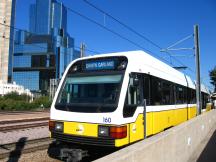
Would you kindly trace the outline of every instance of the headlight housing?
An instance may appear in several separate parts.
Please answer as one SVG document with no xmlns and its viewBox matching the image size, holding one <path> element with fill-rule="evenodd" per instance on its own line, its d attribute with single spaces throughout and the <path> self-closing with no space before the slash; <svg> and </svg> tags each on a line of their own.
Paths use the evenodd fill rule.
<svg viewBox="0 0 216 162">
<path fill-rule="evenodd" d="M 56 122 L 55 125 L 55 131 L 62 132 L 63 132 L 63 123 L 60 122 Z"/>
<path fill-rule="evenodd" d="M 109 127 L 103 126 L 99 126 L 98 132 L 98 136 L 104 137 L 108 137 L 109 135 Z"/>
</svg>

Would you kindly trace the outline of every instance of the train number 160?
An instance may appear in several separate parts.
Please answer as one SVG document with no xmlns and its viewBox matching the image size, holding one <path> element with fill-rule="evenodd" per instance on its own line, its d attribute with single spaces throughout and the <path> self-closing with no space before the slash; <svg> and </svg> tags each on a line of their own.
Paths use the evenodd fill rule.
<svg viewBox="0 0 216 162">
<path fill-rule="evenodd" d="M 103 123 L 111 123 L 111 118 L 109 117 L 103 117 Z"/>
</svg>

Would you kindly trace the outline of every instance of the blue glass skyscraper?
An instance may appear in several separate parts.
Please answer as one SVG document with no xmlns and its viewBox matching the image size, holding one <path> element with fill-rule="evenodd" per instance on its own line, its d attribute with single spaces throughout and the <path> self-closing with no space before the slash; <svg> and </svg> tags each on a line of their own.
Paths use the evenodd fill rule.
<svg viewBox="0 0 216 162">
<path fill-rule="evenodd" d="M 29 32 L 24 31 L 20 31 L 16 32 L 15 41 L 13 71 L 13 80 L 19 84 L 23 85 L 33 91 L 42 91 L 46 92 L 49 88 L 50 79 L 60 79 L 66 67 L 71 61 L 80 56 L 79 51 L 74 50 L 74 40 L 67 32 L 67 11 L 64 5 L 54 0 L 36 0 L 36 4 L 30 5 L 29 11 Z"/>
</svg>

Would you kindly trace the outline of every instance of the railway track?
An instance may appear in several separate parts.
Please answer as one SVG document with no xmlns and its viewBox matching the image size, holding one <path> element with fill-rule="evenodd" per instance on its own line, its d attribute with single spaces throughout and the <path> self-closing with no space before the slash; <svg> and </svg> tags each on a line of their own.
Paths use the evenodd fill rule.
<svg viewBox="0 0 216 162">
<path fill-rule="evenodd" d="M 50 144 L 52 141 L 49 137 L 48 126 L 48 122 L 49 118 L 48 115 L 43 115 L 35 113 L 30 112 L 29 115 L 26 113 L 19 112 L 13 113 L 8 113 L 3 114 L 1 112 L 0 116 L 3 116 L 3 118 L 0 122 L 0 161 L 13 161 L 17 159 L 22 156 L 23 158 L 23 154 L 31 154 L 38 151 L 45 151 L 45 153 L 48 147 L 49 149 Z"/>
<path fill-rule="evenodd" d="M 48 126 L 48 122 L 49 118 L 47 117 L 44 117 L 40 118 L 34 118 L 26 119 L 12 120 L 8 120 L 0 121 L 0 132 L 6 132 L 18 130 L 23 129 L 25 129 L 37 127 Z"/>
<path fill-rule="evenodd" d="M 0 139 L 2 137 L 3 137 L 1 142 L 0 143 L 0 161 L 17 161 L 20 157 L 31 156 L 30 154 L 37 154 L 37 151 L 41 151 L 46 153 L 49 149 L 53 147 L 53 144 L 52 144 L 54 140 L 49 138 L 47 133 L 47 137 L 36 137 L 36 135 L 41 133 L 41 129 L 44 133 L 44 130 L 48 130 L 48 122 L 49 118 L 47 117 L 42 117 L 38 118 L 20 119 L 8 120 L 0 121 L 0 135 L 3 134 L 2 135 L 6 134 L 6 136 L 0 136 Z M 101 156 L 102 155 L 97 155 L 91 154 L 83 160 L 85 162 L 94 160 Z M 59 157 L 52 157 L 51 155 L 51 161 L 59 161 Z M 58 154 L 59 149 L 51 149 L 51 152 L 56 153 L 56 150 Z M 34 132 L 36 133 L 31 133 L 33 136 L 30 135 L 29 137 L 28 132 Z M 16 140 L 12 140 L 8 141 L 7 139 L 10 139 L 13 138 Z M 31 129 L 31 128 L 35 128 L 36 129 Z M 33 139 L 36 138 L 38 139 Z"/>
<path fill-rule="evenodd" d="M 18 142 L 2 145 L 0 145 L 0 160 L 4 159 L 9 158 L 12 160 L 21 155 L 22 154 L 30 153 L 41 150 L 44 150 L 48 148 L 52 141 L 51 139 L 47 137 L 47 138 L 36 139 L 32 140 L 26 140 L 26 138 L 24 137 L 20 139 L 19 138 Z"/>
</svg>

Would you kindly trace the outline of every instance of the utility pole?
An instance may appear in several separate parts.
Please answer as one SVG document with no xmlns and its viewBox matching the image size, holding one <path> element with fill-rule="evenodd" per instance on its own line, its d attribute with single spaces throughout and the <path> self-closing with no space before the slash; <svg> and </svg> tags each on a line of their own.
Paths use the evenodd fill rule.
<svg viewBox="0 0 216 162">
<path fill-rule="evenodd" d="M 80 55 L 81 58 L 85 56 L 85 44 L 83 43 L 81 43 L 80 49 L 81 57 Z"/>
<path fill-rule="evenodd" d="M 198 25 L 194 25 L 194 39 L 195 51 L 195 55 L 196 71 L 196 91 L 197 107 L 197 115 L 201 114 L 202 106 L 201 95 L 201 91 L 200 76 L 200 60 L 199 45 L 199 32 Z"/>
</svg>

